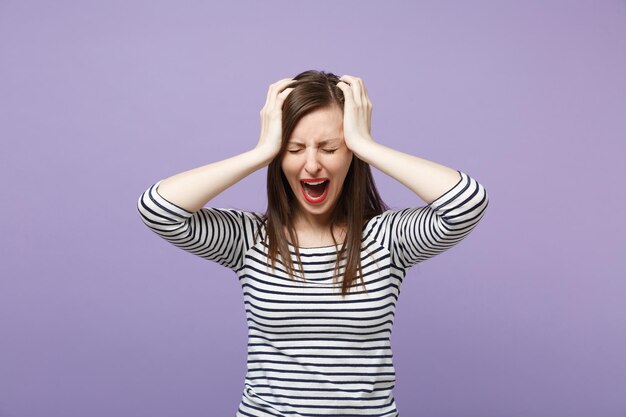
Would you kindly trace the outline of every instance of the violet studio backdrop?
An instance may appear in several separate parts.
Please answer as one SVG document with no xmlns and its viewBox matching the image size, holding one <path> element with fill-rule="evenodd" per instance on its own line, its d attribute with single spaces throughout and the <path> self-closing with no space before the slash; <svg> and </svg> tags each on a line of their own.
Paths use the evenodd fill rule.
<svg viewBox="0 0 626 417">
<path fill-rule="evenodd" d="M 397 383 L 394 392 L 400 413 L 406 417 L 614 417 L 626 415 L 625 215 L 626 53 L 626 5 L 623 1 L 321 2 L 256 1 L 218 2 L 129 1 L 89 2 L 70 0 L 56 2 L 3 0 L 0 4 L 0 123 L 3 232 L 0 236 L 0 417 L 146 416 L 233 416 L 241 398 L 246 367 L 246 326 L 241 289 L 234 272 L 171 246 L 143 226 L 136 209 L 138 195 L 159 179 L 249 150 L 258 142 L 260 113 L 270 84 L 310 68 L 363 77 L 373 103 L 372 136 L 382 144 L 461 170 L 479 180 L 489 192 L 490 207 L 477 229 L 452 249 L 410 269 L 403 284 L 392 337 Z M 217 196 L 209 205 L 261 211 L 266 208 L 264 168 Z M 404 186 L 374 169 L 375 180 L 385 200 L 393 209 L 426 204 Z"/>
</svg>

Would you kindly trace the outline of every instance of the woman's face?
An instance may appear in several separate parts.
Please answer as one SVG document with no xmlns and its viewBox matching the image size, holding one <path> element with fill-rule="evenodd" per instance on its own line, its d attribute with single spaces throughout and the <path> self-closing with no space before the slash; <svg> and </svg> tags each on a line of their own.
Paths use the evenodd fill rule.
<svg viewBox="0 0 626 417">
<path fill-rule="evenodd" d="M 289 183 L 298 203 L 298 214 L 311 223 L 326 224 L 341 194 L 342 188 L 354 154 L 345 145 L 343 134 L 343 115 L 338 105 L 314 111 L 301 118 L 292 133 L 281 162 L 281 166 L 284 174 Z M 305 182 L 311 182 L 311 186 L 304 186 Z M 323 184 L 315 185 L 323 181 Z"/>
</svg>

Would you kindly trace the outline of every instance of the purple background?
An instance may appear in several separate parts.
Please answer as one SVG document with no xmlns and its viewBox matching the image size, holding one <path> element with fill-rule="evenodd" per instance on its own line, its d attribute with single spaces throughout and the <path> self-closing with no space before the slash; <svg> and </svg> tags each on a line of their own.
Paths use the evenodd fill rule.
<svg viewBox="0 0 626 417">
<path fill-rule="evenodd" d="M 234 272 L 181 251 L 156 236 L 142 224 L 135 206 L 140 193 L 159 179 L 244 152 L 257 144 L 260 128 L 259 115 L 270 83 L 311 68 L 363 77 L 373 103 L 372 136 L 380 143 L 464 171 L 485 185 L 491 202 L 482 224 L 457 246 L 409 271 L 402 289 L 392 338 L 397 375 L 396 400 L 403 417 L 626 417 L 626 202 L 624 194 L 626 142 L 626 3 L 622 1 L 530 1 L 312 2 L 270 1 L 219 2 L 131 1 L 0 1 L 0 110 L 2 210 L 0 305 L 0 417 L 234 416 L 241 398 L 246 367 L 246 326 L 242 292 Z M 263 211 L 265 206 L 265 167 L 218 196 L 209 205 Z M 392 209 L 426 204 L 398 182 L 374 169 L 375 180 Z"/>
</svg>

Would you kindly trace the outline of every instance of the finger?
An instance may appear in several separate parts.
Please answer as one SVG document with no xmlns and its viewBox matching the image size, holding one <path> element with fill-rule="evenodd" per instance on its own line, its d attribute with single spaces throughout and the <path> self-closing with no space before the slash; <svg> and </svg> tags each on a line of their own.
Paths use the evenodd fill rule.
<svg viewBox="0 0 626 417">
<path fill-rule="evenodd" d="M 294 80 L 293 78 L 287 77 L 289 78 L 284 78 L 272 84 L 272 86 L 280 86 L 286 83 L 290 82 Z"/>
<path fill-rule="evenodd" d="M 292 79 L 286 79 L 286 82 L 281 84 L 279 87 L 280 92 L 284 91 L 286 88 L 295 88 L 296 84 L 297 86 L 298 81 L 291 78 Z"/>
<path fill-rule="evenodd" d="M 276 95 L 276 88 L 279 87 L 283 87 L 291 82 L 295 81 L 294 80 L 293 78 L 284 78 L 270 85 L 266 96 L 266 105 L 270 105 L 272 101 L 272 97 Z"/>
<path fill-rule="evenodd" d="M 352 76 L 352 75 L 345 74 L 338 78 L 341 80 L 350 84 L 357 82 L 361 80 L 359 77 Z"/>
<path fill-rule="evenodd" d="M 349 84 L 343 81 L 341 81 L 336 84 L 342 91 L 344 96 L 344 100 L 346 104 L 348 104 L 352 105 L 353 101 L 353 94 Z"/>
<path fill-rule="evenodd" d="M 363 101 L 361 80 L 359 78 L 355 77 L 348 76 L 350 81 L 351 81 L 350 86 L 353 91 L 353 100 L 357 106 L 361 106 Z"/>
<path fill-rule="evenodd" d="M 282 79 L 277 81 L 269 86 L 267 94 L 267 98 L 266 102 L 269 102 L 270 97 L 274 94 L 275 88 L 281 85 L 282 85 L 290 80 L 293 80 L 290 78 L 284 78 Z"/>
<path fill-rule="evenodd" d="M 268 93 L 268 109 L 274 109 L 277 103 L 277 98 L 279 94 L 283 92 L 286 87 L 292 82 L 294 81 L 293 78 L 286 78 L 281 80 L 276 83 L 272 84 Z"/>
<path fill-rule="evenodd" d="M 371 105 L 371 103 L 367 90 L 363 81 L 361 78 L 349 75 L 343 75 L 341 78 L 345 77 L 345 79 L 351 81 L 351 85 L 354 86 L 355 96 L 355 102 L 359 104 L 366 104 Z"/>
<path fill-rule="evenodd" d="M 295 88 L 296 87 L 287 87 L 289 88 L 285 88 L 281 93 L 280 92 L 277 96 L 278 101 L 282 102 Z"/>
</svg>

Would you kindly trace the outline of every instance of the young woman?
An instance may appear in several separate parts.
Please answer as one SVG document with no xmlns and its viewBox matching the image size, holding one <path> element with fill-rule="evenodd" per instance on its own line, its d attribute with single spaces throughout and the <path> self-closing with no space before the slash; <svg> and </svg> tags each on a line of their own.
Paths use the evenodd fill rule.
<svg viewBox="0 0 626 417">
<path fill-rule="evenodd" d="M 248 326 L 248 363 L 243 396 L 236 415 L 259 417 L 328 415 L 399 416 L 393 394 L 395 377 L 390 340 L 396 304 L 407 269 L 454 246 L 475 228 L 489 204 L 485 187 L 463 172 L 376 143 L 370 134 L 372 105 L 361 78 L 309 70 L 292 78 L 283 79 L 271 85 L 261 115 L 261 135 L 255 148 L 234 157 L 187 171 L 156 182 L 139 196 L 138 209 L 144 223 L 161 237 L 188 252 L 232 269 L 238 276 L 242 288 Z M 240 210 L 204 207 L 214 196 L 266 165 L 268 206 L 264 214 Z M 380 198 L 371 174 L 370 165 L 399 181 L 429 205 L 391 211 Z"/>
</svg>

